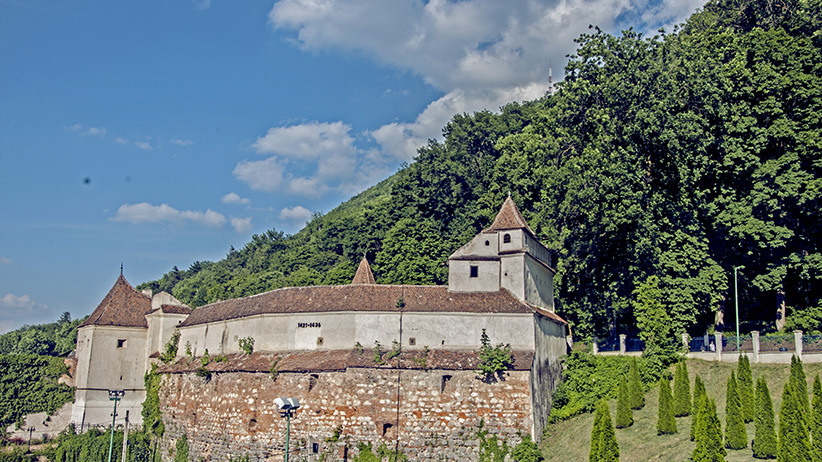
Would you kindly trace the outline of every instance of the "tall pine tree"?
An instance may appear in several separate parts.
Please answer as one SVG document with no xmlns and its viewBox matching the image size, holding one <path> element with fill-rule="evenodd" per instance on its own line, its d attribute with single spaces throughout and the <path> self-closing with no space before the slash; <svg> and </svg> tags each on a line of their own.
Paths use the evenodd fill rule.
<svg viewBox="0 0 822 462">
<path fill-rule="evenodd" d="M 754 420 L 755 410 L 755 405 L 753 381 L 750 363 L 747 355 L 740 355 L 738 366 L 738 389 L 741 403 L 744 422 L 748 423 Z"/>
<path fill-rule="evenodd" d="M 807 414 L 803 414 L 800 393 L 792 377 L 786 384 L 783 392 L 780 410 L 778 447 L 777 452 L 777 462 L 806 462 L 812 460 L 807 422 L 808 422 Z"/>
<path fill-rule="evenodd" d="M 812 413 L 811 420 L 812 454 L 813 462 L 822 462 L 822 384 L 820 381 L 820 376 L 816 375 L 813 385 Z"/>
<path fill-rule="evenodd" d="M 620 384 L 618 390 L 616 420 L 616 428 L 627 428 L 633 424 L 633 412 L 631 408 L 630 395 L 628 390 L 627 381 L 624 375 L 620 378 Z"/>
<path fill-rule="evenodd" d="M 697 425 L 700 417 L 698 415 L 701 409 L 701 400 L 706 400 L 708 399 L 705 387 L 699 375 L 696 375 L 695 379 L 693 399 L 691 424 L 690 435 L 690 440 L 695 442 L 696 431 Z"/>
<path fill-rule="evenodd" d="M 716 411 L 716 406 L 713 400 L 708 399 L 707 395 L 700 395 L 699 404 L 700 408 L 694 413 L 697 419 L 696 438 L 695 440 L 696 444 L 692 457 L 694 462 L 724 462 L 727 453 L 723 446 L 721 424 Z"/>
<path fill-rule="evenodd" d="M 645 404 L 644 392 L 636 359 L 632 357 L 630 363 L 628 379 L 628 388 L 631 400 L 631 409 L 638 410 L 643 408 Z"/>
<path fill-rule="evenodd" d="M 767 384 L 764 378 L 760 378 L 757 383 L 756 394 L 755 433 L 755 437 L 752 443 L 753 457 L 761 459 L 771 459 L 776 457 L 777 451 L 777 442 L 775 430 L 774 413 L 772 401 Z"/>
<path fill-rule="evenodd" d="M 734 372 L 732 371 L 727 383 L 726 406 L 726 417 L 725 444 L 726 448 L 737 450 L 747 448 L 747 436 L 746 429 L 742 415 L 741 403 L 737 387 L 737 380 Z"/>
<path fill-rule="evenodd" d="M 658 435 L 673 434 L 677 433 L 676 422 L 674 414 L 673 398 L 671 392 L 670 383 L 668 378 L 664 376 L 659 380 L 659 402 L 657 428 Z"/>
<path fill-rule="evenodd" d="M 691 411 L 691 400 L 689 376 L 687 371 L 687 367 L 684 360 L 682 360 L 677 363 L 674 380 L 674 411 L 676 417 L 688 416 Z"/>
</svg>

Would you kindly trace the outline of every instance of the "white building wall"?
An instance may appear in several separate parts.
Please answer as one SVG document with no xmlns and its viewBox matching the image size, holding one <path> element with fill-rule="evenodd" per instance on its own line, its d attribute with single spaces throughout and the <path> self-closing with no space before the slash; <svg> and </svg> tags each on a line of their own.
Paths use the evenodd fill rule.
<svg viewBox="0 0 822 462">
<path fill-rule="evenodd" d="M 523 260 L 525 271 L 525 275 L 523 287 L 524 289 L 523 299 L 528 303 L 554 311 L 553 286 L 553 271 L 529 255 L 525 253 Z"/>
<path fill-rule="evenodd" d="M 125 410 L 129 410 L 131 423 L 141 423 L 140 409 L 145 397 L 144 379 L 146 359 L 147 329 L 109 326 L 87 326 L 78 330 L 77 358 L 78 362 L 76 382 L 75 402 L 72 411 L 72 422 L 78 426 L 110 423 L 113 404 L 108 397 L 108 389 L 126 390 L 126 395 L 118 406 L 123 411 L 121 415 L 125 417 Z"/>
<path fill-rule="evenodd" d="M 282 351 L 351 349 L 358 343 L 367 349 L 373 347 L 377 340 L 384 348 L 390 348 L 393 341 L 400 341 L 400 314 L 396 312 L 336 312 L 327 313 L 268 314 L 181 328 L 179 356 L 185 355 L 185 344 L 190 341 L 192 352 L 195 356 L 201 356 L 207 347 L 210 355 L 240 352 L 238 340 L 249 336 L 254 338 L 254 351 Z M 426 313 L 406 312 L 402 314 L 402 340 L 404 348 L 422 348 L 475 349 L 479 348 L 482 329 L 486 329 L 492 343 L 510 343 L 514 349 L 529 349 L 534 347 L 534 338 L 521 332 L 532 332 L 532 314 Z M 415 338 L 415 345 L 409 345 L 410 338 Z"/>
</svg>

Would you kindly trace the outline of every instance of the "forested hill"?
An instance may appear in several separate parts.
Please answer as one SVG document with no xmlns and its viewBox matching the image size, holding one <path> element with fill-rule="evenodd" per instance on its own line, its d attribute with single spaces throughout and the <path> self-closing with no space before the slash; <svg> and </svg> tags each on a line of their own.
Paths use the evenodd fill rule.
<svg viewBox="0 0 822 462">
<path fill-rule="evenodd" d="M 378 283 L 445 284 L 447 256 L 488 224 L 509 192 L 534 231 L 557 255 L 556 293 L 559 313 L 572 323 L 575 336 L 607 335 L 609 321 L 628 334 L 635 325 L 633 302 L 637 288 L 657 279 L 663 304 L 676 330 L 701 334 L 712 322 L 721 299 L 733 307 L 733 268 L 739 265 L 740 313 L 744 328 L 773 329 L 779 300 L 786 300 L 788 329 L 822 330 L 822 96 L 822 0 L 713 0 L 676 30 L 648 38 L 630 30 L 614 37 L 595 28 L 579 38 L 558 93 L 536 101 L 505 106 L 499 114 L 487 112 L 455 116 L 444 129 L 444 142 L 432 142 L 421 148 L 415 161 L 390 178 L 325 215 L 316 217 L 293 237 L 271 230 L 217 262 L 196 262 L 186 271 L 175 270 L 141 287 L 167 291 L 192 306 L 287 286 L 349 283 L 362 256 L 369 258 Z M 732 310 L 727 310 L 725 322 L 734 322 Z"/>
</svg>

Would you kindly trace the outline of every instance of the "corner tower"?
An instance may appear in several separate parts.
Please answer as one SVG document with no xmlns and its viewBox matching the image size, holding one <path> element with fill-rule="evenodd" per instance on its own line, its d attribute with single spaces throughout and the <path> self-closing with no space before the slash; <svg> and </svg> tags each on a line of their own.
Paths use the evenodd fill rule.
<svg viewBox="0 0 822 462">
<path fill-rule="evenodd" d="M 506 289 L 519 299 L 529 304 L 553 311 L 554 307 L 553 290 L 553 276 L 556 271 L 552 268 L 551 252 L 540 243 L 509 195 L 505 201 L 491 226 L 483 231 L 449 257 L 449 292 L 494 292 L 502 288 Z"/>
</svg>

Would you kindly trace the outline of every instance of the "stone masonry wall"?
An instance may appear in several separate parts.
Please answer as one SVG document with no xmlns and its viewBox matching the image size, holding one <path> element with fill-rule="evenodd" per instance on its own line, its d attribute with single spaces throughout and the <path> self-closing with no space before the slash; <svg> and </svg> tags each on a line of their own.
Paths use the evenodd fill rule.
<svg viewBox="0 0 822 462">
<path fill-rule="evenodd" d="M 399 450 L 412 460 L 477 460 L 479 444 L 477 434 L 482 420 L 484 429 L 513 445 L 532 429 L 532 410 L 530 391 L 530 371 L 510 370 L 504 381 L 484 382 L 471 370 L 404 370 L 377 368 L 349 368 L 344 371 L 311 373 L 281 372 L 274 381 L 268 373 L 240 372 L 214 373 L 207 382 L 193 373 L 165 373 L 162 379 L 160 403 L 166 428 L 163 453 L 164 460 L 170 460 L 176 440 L 185 433 L 188 439 L 190 460 L 226 461 L 246 456 L 251 460 L 279 461 L 284 459 L 286 419 L 280 417 L 273 400 L 278 397 L 296 397 L 302 406 L 291 420 L 290 460 L 319 460 L 322 453 L 325 461 L 347 460 L 356 454 L 358 443 L 372 443 L 375 451 L 382 444 L 393 450 L 398 435 Z M 399 407 L 397 398 L 399 373 Z"/>
</svg>

